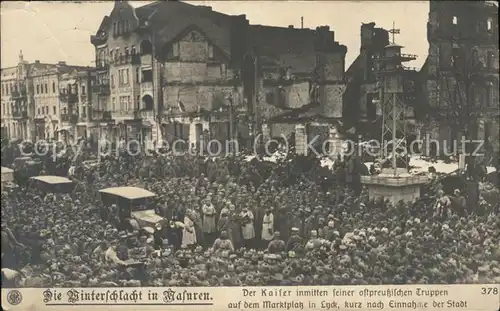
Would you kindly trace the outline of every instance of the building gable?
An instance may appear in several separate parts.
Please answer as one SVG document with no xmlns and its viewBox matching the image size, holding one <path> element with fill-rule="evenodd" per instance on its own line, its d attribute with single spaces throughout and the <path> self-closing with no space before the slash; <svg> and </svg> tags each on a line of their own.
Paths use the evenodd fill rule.
<svg viewBox="0 0 500 311">
<path fill-rule="evenodd" d="M 180 39 L 180 41 L 187 42 L 203 42 L 207 41 L 204 35 L 202 35 L 199 31 L 195 30 L 190 30 L 185 36 Z"/>
<path fill-rule="evenodd" d="M 194 25 L 202 30 L 214 44 L 228 55 L 231 53 L 231 31 L 235 17 L 217 12 L 213 11 L 209 7 L 198 6 L 179 1 L 163 1 L 153 8 L 147 10 L 155 12 L 148 20 L 150 27 L 154 34 L 155 40 L 154 39 L 155 50 L 159 51 L 174 40 L 182 32 L 186 29 Z M 138 12 L 143 10 L 139 8 Z M 141 12 L 140 15 L 145 14 Z"/>
<path fill-rule="evenodd" d="M 162 55 L 168 60 L 178 60 L 182 62 L 208 62 L 212 61 L 223 62 L 228 62 L 229 57 L 219 46 L 215 45 L 211 38 L 202 30 L 197 25 L 191 25 L 187 27 L 169 42 L 167 42 L 163 50 Z"/>
</svg>

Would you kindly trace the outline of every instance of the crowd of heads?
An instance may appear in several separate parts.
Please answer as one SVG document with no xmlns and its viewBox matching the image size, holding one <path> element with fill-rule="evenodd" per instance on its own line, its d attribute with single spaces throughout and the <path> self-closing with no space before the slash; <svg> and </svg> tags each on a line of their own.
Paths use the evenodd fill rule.
<svg viewBox="0 0 500 311">
<path fill-rule="evenodd" d="M 19 188 L 2 191 L 2 231 L 7 227 L 19 243 L 2 252 L 3 258 L 15 259 L 11 268 L 21 272 L 17 285 L 33 287 L 60 286 L 204 286 L 398 284 L 500 283 L 500 219 L 493 206 L 485 206 L 486 213 L 449 214 L 436 217 L 433 210 L 434 201 L 411 205 L 402 203 L 394 206 L 388 202 L 370 200 L 365 188 L 358 193 L 340 182 L 326 191 L 316 183 L 306 179 L 284 184 L 273 173 L 264 173 L 262 164 L 249 163 L 237 158 L 207 159 L 185 155 L 181 157 L 107 158 L 90 167 L 77 162 L 74 177 L 76 186 L 72 193 L 49 195 L 31 189 Z M 158 243 L 156 236 L 140 230 L 122 230 L 101 217 L 103 205 L 97 192 L 104 187 L 137 185 L 158 194 L 154 202 L 157 213 L 170 220 L 163 226 L 154 229 L 166 232 Z M 125 248 L 127 255 L 118 262 L 108 261 L 106 253 L 110 248 L 120 255 Z M 192 230 L 196 237 L 185 242 L 186 221 L 192 222 Z M 214 209 L 213 215 L 205 214 L 207 206 Z M 207 215 L 212 216 L 213 222 L 207 224 Z M 271 213 L 273 217 L 272 226 L 267 221 Z"/>
</svg>

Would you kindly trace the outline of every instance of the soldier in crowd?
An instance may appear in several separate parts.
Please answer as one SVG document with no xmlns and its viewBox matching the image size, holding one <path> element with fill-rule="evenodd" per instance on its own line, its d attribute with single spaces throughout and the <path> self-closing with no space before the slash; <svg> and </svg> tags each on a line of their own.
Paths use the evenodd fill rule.
<svg viewBox="0 0 500 311">
<path fill-rule="evenodd" d="M 436 208 L 436 217 L 428 217 L 426 208 L 413 210 L 413 205 L 403 203 L 402 208 L 395 208 L 387 202 L 369 200 L 363 188 L 358 196 L 348 188 L 342 188 L 342 192 L 323 191 L 319 185 L 300 181 L 293 183 L 283 176 L 251 181 L 242 177 L 255 170 L 266 176 L 258 161 L 253 165 L 240 159 L 240 177 L 204 179 L 199 158 L 165 156 L 144 167 L 146 174 L 131 168 L 142 167 L 143 159 L 128 158 L 129 171 L 122 169 L 122 159 L 110 157 L 101 161 L 102 174 L 91 184 L 79 185 L 65 201 L 44 201 L 29 188 L 25 195 L 16 188 L 2 192 L 2 219 L 16 240 L 2 230 L 2 257 L 13 251 L 11 245 L 25 245 L 13 268 L 17 270 L 28 264 L 32 271 L 19 281 L 20 286 L 38 287 L 133 286 L 194 286 L 317 285 L 392 284 L 396 281 L 404 284 L 453 283 L 500 283 L 498 220 L 498 210 L 484 199 L 481 203 L 487 212 L 460 214 L 450 202 L 450 197 L 441 190 L 431 195 L 439 204 L 425 203 Z M 161 195 L 163 202 L 173 212 L 165 224 L 165 231 L 155 227 L 149 234 L 142 234 L 140 230 L 124 230 L 99 213 L 102 204 L 96 194 L 99 189 L 141 182 L 143 187 Z M 219 237 L 210 245 L 205 237 L 208 233 Z M 274 237 L 266 246 L 265 228 Z M 229 165 L 230 161 L 223 159 L 217 162 L 218 167 Z M 463 203 L 461 192 L 453 196 Z M 401 270 L 409 264 L 413 267 L 412 271 Z M 161 239 L 161 252 L 157 251 Z M 472 262 L 469 254 L 475 254 Z M 268 212 L 259 212 L 256 207 Z"/>
</svg>

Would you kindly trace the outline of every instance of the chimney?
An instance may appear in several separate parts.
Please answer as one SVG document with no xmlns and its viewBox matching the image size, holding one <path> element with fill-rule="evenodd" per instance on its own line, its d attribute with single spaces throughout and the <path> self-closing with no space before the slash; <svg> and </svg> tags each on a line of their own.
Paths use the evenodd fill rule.
<svg viewBox="0 0 500 311">
<path fill-rule="evenodd" d="M 66 65 L 66 62 L 64 61 L 60 61 L 59 60 L 58 65 Z"/>
<path fill-rule="evenodd" d="M 248 30 L 249 22 L 245 15 L 234 16 L 232 23 L 232 27 L 230 29 L 230 36 L 231 44 L 230 42 L 231 58 L 231 66 L 236 68 L 242 64 L 243 57 L 247 51 L 248 47 L 248 41 L 249 37 Z"/>
<path fill-rule="evenodd" d="M 39 60 L 35 60 L 35 64 L 40 64 L 40 61 Z"/>
<path fill-rule="evenodd" d="M 289 25 L 288 28 L 290 29 L 294 29 L 294 25 Z"/>
<path fill-rule="evenodd" d="M 365 49 L 370 48 L 373 42 L 373 40 L 375 24 L 374 22 L 369 22 L 371 23 L 362 23 L 361 30 L 361 50 Z"/>
</svg>

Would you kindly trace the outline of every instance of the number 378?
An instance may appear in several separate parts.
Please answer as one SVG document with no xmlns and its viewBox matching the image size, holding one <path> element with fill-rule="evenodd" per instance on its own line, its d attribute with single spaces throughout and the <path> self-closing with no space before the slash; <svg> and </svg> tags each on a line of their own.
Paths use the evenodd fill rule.
<svg viewBox="0 0 500 311">
<path fill-rule="evenodd" d="M 497 287 L 482 287 L 481 290 L 481 294 L 486 295 L 498 295 L 499 293 L 499 288 Z"/>
</svg>

